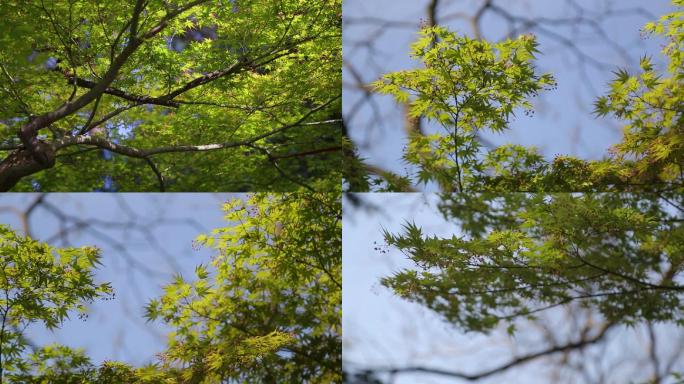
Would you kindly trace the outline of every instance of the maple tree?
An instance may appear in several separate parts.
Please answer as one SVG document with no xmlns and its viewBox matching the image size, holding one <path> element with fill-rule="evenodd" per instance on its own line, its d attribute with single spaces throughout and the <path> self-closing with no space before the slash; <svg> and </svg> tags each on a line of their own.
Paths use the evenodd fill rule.
<svg viewBox="0 0 684 384">
<path fill-rule="evenodd" d="M 3 24 L 0 33 L 0 92 L 5 101 L 0 109 L 0 149 L 4 154 L 0 166 L 0 190 L 86 191 L 95 190 L 261 190 L 288 191 L 305 185 L 312 189 L 327 189 L 339 179 L 341 61 L 341 2 L 337 0 L 310 2 L 299 0 L 268 1 L 210 0 L 176 1 L 148 0 L 103 2 L 80 0 L 54 2 L 38 1 L 3 1 L 0 8 Z"/>
<path fill-rule="evenodd" d="M 419 227 L 408 222 L 401 235 L 385 234 L 386 241 L 408 255 L 424 272 L 409 269 L 382 281 L 399 295 L 417 301 L 443 315 L 448 321 L 468 330 L 487 331 L 503 322 L 511 324 L 518 317 L 532 316 L 537 312 L 575 301 L 594 307 L 609 321 L 630 324 L 639 321 L 672 321 L 684 326 L 679 295 L 684 289 L 681 283 L 683 260 L 684 230 L 681 224 L 684 202 L 680 194 L 639 194 L 617 193 L 575 195 L 564 194 L 484 194 L 475 196 L 453 195 L 442 197 L 440 210 L 448 219 L 459 223 L 462 234 L 447 238 L 424 235 Z"/>
<path fill-rule="evenodd" d="M 545 367 L 556 381 L 589 382 L 594 370 L 607 380 L 622 381 L 620 372 L 603 372 L 601 366 L 612 361 L 641 361 L 640 369 L 626 376 L 636 382 L 679 382 L 682 365 L 681 347 L 669 351 L 661 349 L 663 345 L 674 346 L 684 324 L 682 297 L 684 278 L 682 274 L 684 242 L 684 199 L 679 192 L 638 193 L 510 193 L 489 192 L 464 194 L 445 193 L 430 199 L 437 211 L 428 228 L 414 222 L 409 214 L 401 229 L 383 231 L 386 245 L 375 245 L 382 258 L 402 256 L 410 261 L 381 277 L 380 283 L 397 296 L 432 312 L 458 336 L 448 342 L 436 339 L 432 348 L 439 350 L 462 340 L 464 344 L 456 351 L 471 351 L 473 338 L 483 340 L 481 364 L 456 352 L 436 353 L 434 362 L 425 358 L 399 363 L 394 362 L 369 364 L 350 360 L 346 374 L 351 383 L 381 383 L 421 374 L 475 382 L 506 374 L 510 377 L 528 373 L 538 378 L 540 366 Z M 511 350 L 509 357 L 506 348 L 496 353 L 501 357 L 490 361 L 486 358 L 502 339 Z M 627 352 L 623 346 L 635 344 L 647 347 Z M 445 226 L 433 234 L 434 224 L 442 221 Z"/>
<path fill-rule="evenodd" d="M 409 117 L 435 121 L 443 128 L 442 132 L 429 135 L 415 133 L 409 136 L 402 160 L 414 169 L 405 176 L 366 167 L 350 148 L 347 153 L 350 158 L 346 172 L 347 188 L 353 191 L 377 190 L 408 191 L 418 184 L 433 182 L 444 192 L 481 191 L 613 191 L 681 188 L 684 180 L 682 66 L 682 45 L 684 40 L 682 0 L 673 0 L 678 11 L 663 16 L 658 21 L 647 23 L 643 30 L 646 35 L 654 34 L 666 38 L 662 53 L 667 62 L 665 71 L 657 71 L 650 58 L 644 56 L 640 62 L 641 72 L 634 74 L 622 69 L 618 70 L 607 94 L 595 101 L 595 114 L 599 117 L 610 115 L 625 122 L 623 140 L 614 146 L 604 159 L 590 161 L 562 154 L 548 161 L 536 149 L 518 145 L 505 145 L 491 149 L 483 148 L 478 137 L 479 131 L 501 132 L 507 129 L 510 121 L 521 108 L 527 114 L 534 113 L 530 99 L 541 91 L 553 89 L 556 84 L 550 74 L 539 74 L 534 66 L 534 55 L 539 49 L 533 34 L 495 43 L 459 35 L 439 25 L 423 28 L 418 39 L 412 46 L 412 57 L 424 63 L 422 68 L 388 73 L 372 85 L 377 93 L 392 95 L 400 103 L 409 103 Z"/>
<path fill-rule="evenodd" d="M 607 340 L 620 330 L 665 323 L 679 330 L 684 324 L 682 301 L 684 254 L 684 126 L 682 54 L 684 46 L 684 1 L 674 0 L 678 10 L 644 26 L 644 33 L 666 37 L 662 52 L 668 63 L 660 72 L 648 57 L 641 58 L 639 74 L 617 69 L 608 93 L 595 102 L 596 116 L 613 116 L 625 122 L 623 139 L 601 160 L 590 161 L 568 156 L 547 160 L 532 148 L 511 144 L 486 151 L 478 140 L 478 130 L 503 131 L 517 109 L 531 110 L 529 98 L 554 85 L 551 76 L 537 73 L 532 63 L 537 47 L 533 35 L 495 43 L 460 36 L 440 26 L 422 28 L 420 40 L 413 44 L 413 54 L 425 67 L 388 74 L 374 84 L 375 89 L 409 105 L 411 116 L 435 121 L 444 129 L 435 135 L 411 135 L 403 159 L 417 171 L 405 176 L 374 171 L 375 178 L 363 173 L 363 165 L 357 158 L 355 178 L 347 178 L 347 189 L 408 190 L 420 183 L 435 183 L 441 191 L 438 204 L 441 216 L 457 228 L 450 236 L 435 235 L 409 220 L 399 232 L 384 231 L 385 245 L 409 259 L 411 265 L 382 278 L 380 282 L 398 296 L 429 309 L 460 332 L 488 333 L 504 328 L 513 339 L 519 332 L 518 327 L 560 308 L 592 313 L 578 335 L 553 335 L 552 340 L 482 369 L 419 365 L 364 367 L 346 373 L 350 382 L 379 383 L 383 377 L 396 378 L 399 374 L 422 373 L 469 381 L 487 378 L 530 362 L 563 354 L 563 364 L 574 353 Z M 650 382 L 682 381 L 675 362 L 662 366 L 652 337 Z"/>
<path fill-rule="evenodd" d="M 96 284 L 93 279 L 93 269 L 99 263 L 100 253 L 97 248 L 91 247 L 57 249 L 31 239 L 17 235 L 10 227 L 4 225 L 0 227 L 0 246 L 2 270 L 0 277 L 0 289 L 2 293 L 0 300 L 0 315 L 2 319 L 0 330 L 0 381 L 4 382 L 4 377 L 11 377 L 14 372 L 26 369 L 27 363 L 21 358 L 28 345 L 22 335 L 27 326 L 39 322 L 49 329 L 54 329 L 67 319 L 70 311 L 75 310 L 79 311 L 79 317 L 86 316 L 86 304 L 97 298 L 113 295 L 112 288 L 106 283 Z M 48 347 L 42 352 L 44 357 L 48 356 L 53 347 Z"/>
<path fill-rule="evenodd" d="M 15 299 L 0 299 L 4 319 L 16 328 L 3 328 L 0 353 L 6 378 L 12 382 L 108 383 L 113 382 L 148 383 L 300 382 L 321 383 L 339 382 L 341 378 L 341 209 L 339 193 L 292 193 L 288 194 L 255 194 L 244 200 L 230 200 L 225 206 L 227 226 L 197 237 L 195 246 L 213 248 L 216 253 L 210 263 L 197 265 L 193 279 L 176 276 L 165 288 L 162 296 L 149 302 L 145 309 L 145 317 L 150 321 L 162 321 L 172 328 L 166 350 L 158 355 L 155 363 L 139 367 L 113 361 L 94 364 L 84 351 L 54 344 L 27 353 L 22 342 L 22 324 L 41 321 L 48 327 L 60 326 L 71 309 L 85 310 L 84 302 L 111 294 L 111 287 L 107 284 L 96 285 L 92 281 L 92 271 L 100 255 L 94 247 L 59 249 L 16 234 L 8 227 L 2 227 L 3 261 L 6 265 L 2 287 L 8 292 L 19 292 Z"/>
</svg>

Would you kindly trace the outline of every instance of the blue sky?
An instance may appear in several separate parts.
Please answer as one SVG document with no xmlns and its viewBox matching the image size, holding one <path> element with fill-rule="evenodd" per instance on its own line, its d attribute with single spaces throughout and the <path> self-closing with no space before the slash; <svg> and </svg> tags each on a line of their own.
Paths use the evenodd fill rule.
<svg viewBox="0 0 684 384">
<path fill-rule="evenodd" d="M 96 364 L 106 360 L 117 360 L 135 364 L 141 364 L 154 361 L 154 354 L 162 351 L 166 342 L 166 330 L 160 322 L 148 323 L 143 316 L 143 307 L 148 300 L 161 294 L 163 285 L 170 281 L 174 274 L 180 273 L 187 278 L 193 278 L 195 265 L 208 262 L 212 254 L 210 250 L 193 248 L 193 241 L 198 235 L 229 224 L 223 218 L 222 204 L 236 195 L 224 194 L 141 194 L 78 193 L 74 194 L 48 194 L 45 200 L 58 210 L 89 225 L 79 229 L 76 221 L 67 221 L 68 225 L 62 228 L 58 219 L 41 205 L 33 213 L 29 222 L 32 237 L 56 246 L 68 244 L 73 246 L 94 245 L 102 249 L 102 264 L 96 274 L 98 281 L 110 281 L 116 293 L 116 300 L 94 302 L 86 322 L 79 320 L 76 315 L 55 332 L 49 332 L 36 324 L 28 328 L 28 336 L 34 343 L 42 345 L 56 342 L 70 346 L 83 348 Z M 0 198 L 0 222 L 21 231 L 23 227 L 17 212 L 22 211 L 37 198 L 38 194 L 2 194 Z M 71 228 L 66 238 L 54 235 L 64 228 Z"/>
<path fill-rule="evenodd" d="M 674 9 L 668 0 L 573 1 L 518 0 L 514 1 L 493 1 L 515 16 L 532 18 L 567 19 L 582 17 L 596 20 L 599 29 L 594 29 L 592 24 L 549 22 L 531 31 L 538 36 L 541 53 L 537 65 L 541 71 L 553 73 L 558 83 L 558 90 L 544 92 L 536 101 L 536 115 L 528 118 L 521 113 L 511 124 L 511 129 L 502 134 L 485 134 L 484 138 L 496 145 L 514 143 L 537 146 L 548 159 L 557 154 L 569 154 L 592 159 L 602 158 L 609 147 L 621 139 L 621 123 L 607 118 L 598 119 L 591 114 L 596 97 L 605 93 L 608 83 L 613 77 L 612 71 L 618 68 L 636 69 L 640 57 L 647 53 L 660 63 L 659 50 L 663 40 L 642 37 L 640 29 L 646 22 Z M 344 25 L 343 46 L 345 65 L 343 69 L 343 110 L 351 137 L 359 146 L 360 155 L 372 164 L 404 174 L 405 167 L 400 159 L 405 139 L 401 109 L 389 96 L 374 96 L 371 101 L 362 102 L 351 120 L 350 115 L 364 95 L 358 88 L 352 72 L 352 67 L 366 84 L 378 79 L 383 73 L 414 67 L 419 64 L 409 58 L 409 46 L 415 39 L 420 20 L 425 20 L 428 1 L 365 0 L 345 0 L 343 4 Z M 471 14 L 483 2 L 479 0 L 441 1 L 438 10 L 443 25 L 462 33 L 473 34 L 471 26 L 458 17 L 459 13 Z M 505 19 L 489 11 L 482 19 L 483 37 L 494 40 L 501 39 L 507 31 Z M 568 41 L 576 43 L 576 52 L 567 47 Z M 581 14 L 577 6 L 585 8 Z"/>
<path fill-rule="evenodd" d="M 372 194 L 358 194 L 367 203 L 376 208 L 372 210 L 354 208 L 345 200 L 343 222 L 343 359 L 350 369 L 386 367 L 401 367 L 418 365 L 473 374 L 498 366 L 519 355 L 538 351 L 549 346 L 544 340 L 545 331 L 555 335 L 559 344 L 579 338 L 576 326 L 588 320 L 588 313 L 577 307 L 570 307 L 544 312 L 536 323 L 517 321 L 518 332 L 513 338 L 507 334 L 504 326 L 488 334 L 465 333 L 449 324 L 433 312 L 421 306 L 401 299 L 379 284 L 380 279 L 401 269 L 414 267 L 404 254 L 383 246 L 382 229 L 397 234 L 408 220 L 423 228 L 424 235 L 450 236 L 459 233 L 457 225 L 444 220 L 434 207 L 438 197 L 433 194 Z M 634 380 L 646 380 L 651 372 L 648 357 L 647 329 L 643 325 L 632 329 L 618 328 L 607 336 L 608 342 L 588 348 L 564 365 L 566 369 L 574 363 L 585 362 L 595 374 L 592 382 L 611 383 L 625 383 Z M 552 367 L 560 366 L 539 360 L 477 382 L 486 383 L 514 383 L 537 384 L 553 382 L 572 383 L 592 383 L 584 377 L 573 376 L 569 379 L 554 379 Z M 655 326 L 657 340 L 656 349 L 662 365 L 678 352 L 680 356 L 673 361 L 674 368 L 684 372 L 684 356 L 680 355 L 684 344 L 684 331 L 671 325 L 660 324 Z M 425 383 L 444 384 L 462 382 L 454 379 L 422 374 L 404 374 L 395 377 L 393 384 Z M 599 378 L 598 372 L 608 373 L 609 377 Z"/>
</svg>

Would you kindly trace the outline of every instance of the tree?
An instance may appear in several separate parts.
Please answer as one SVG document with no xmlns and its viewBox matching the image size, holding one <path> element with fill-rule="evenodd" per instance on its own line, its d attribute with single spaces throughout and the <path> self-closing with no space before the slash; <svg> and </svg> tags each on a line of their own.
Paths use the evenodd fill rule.
<svg viewBox="0 0 684 384">
<path fill-rule="evenodd" d="M 214 230 L 211 235 L 198 237 L 198 245 L 210 246 L 218 251 L 212 263 L 216 270 L 212 280 L 204 266 L 197 266 L 197 281 L 189 283 L 180 278 L 166 288 L 166 295 L 159 300 L 151 302 L 146 311 L 151 319 L 161 318 L 179 331 L 170 338 L 169 349 L 164 358 L 167 364 L 190 364 L 194 375 L 232 379 L 242 382 L 300 382 L 323 383 L 340 382 L 341 343 L 341 208 L 338 194 L 320 194 L 301 194 L 255 195 L 247 202 L 231 202 L 226 205 L 226 219 L 235 225 Z M 240 352 L 258 348 L 280 352 L 267 354 L 257 359 L 250 359 Z"/>
<path fill-rule="evenodd" d="M 555 382 L 595 382 L 622 381 L 621 376 L 615 376 L 600 354 L 641 368 L 630 378 L 637 382 L 667 382 L 682 366 L 681 344 L 676 341 L 682 335 L 682 259 L 684 202 L 680 193 L 532 194 L 510 193 L 482 193 L 478 194 L 444 194 L 434 201 L 452 234 L 435 235 L 408 220 L 401 231 L 384 232 L 388 248 L 377 245 L 383 255 L 397 250 L 411 261 L 408 267 L 396 268 L 380 281 L 391 293 L 436 313 L 449 327 L 463 334 L 461 347 L 436 342 L 433 348 L 448 350 L 433 364 L 423 356 L 421 363 L 366 365 L 361 362 L 349 365 L 348 382 L 390 382 L 402 375 L 421 373 L 461 381 L 496 380 L 495 375 L 514 370 L 523 377 L 543 367 L 563 371 L 567 381 L 548 378 Z M 469 333 L 484 334 L 489 342 L 511 344 L 511 356 L 506 355 L 506 348 L 490 361 L 474 361 L 458 352 L 473 353 L 473 344 L 467 342 Z M 648 348 L 632 353 L 618 347 L 624 343 L 638 343 Z M 485 356 L 492 353 L 492 346 L 482 342 Z M 534 362 L 538 365 L 525 371 L 521 366 Z M 607 368 L 606 376 L 592 374 Z M 423 346 L 420 351 L 431 351 L 431 347 Z M 583 368 L 592 373 L 582 377 Z M 575 363 L 579 370 L 570 373 Z"/>
<path fill-rule="evenodd" d="M 641 58 L 639 73 L 617 70 L 607 95 L 595 101 L 596 116 L 611 115 L 625 122 L 623 139 L 601 160 L 587 160 L 561 155 L 550 161 L 531 148 L 511 145 L 488 149 L 479 142 L 478 131 L 506 129 L 515 109 L 528 107 L 527 99 L 553 84 L 550 77 L 537 73 L 532 63 L 536 40 L 530 35 L 494 44 L 457 35 L 440 26 L 424 26 L 412 54 L 425 65 L 419 69 L 390 73 L 372 85 L 378 92 L 392 95 L 399 103 L 409 103 L 411 115 L 438 122 L 444 130 L 437 135 L 412 134 L 402 157 L 417 172 L 405 176 L 372 170 L 364 176 L 362 165 L 348 182 L 362 190 L 408 190 L 420 183 L 432 182 L 440 186 L 440 214 L 458 229 L 450 236 L 436 236 L 409 220 L 399 232 L 384 231 L 385 245 L 411 259 L 412 265 L 380 280 L 394 294 L 430 310 L 459 331 L 487 334 L 503 327 L 514 341 L 520 325 L 533 323 L 556 309 L 592 314 L 574 335 L 552 335 L 549 342 L 485 369 L 415 365 L 376 367 L 347 372 L 349 382 L 375 383 L 407 373 L 426 373 L 466 381 L 485 379 L 533 361 L 557 356 L 563 365 L 593 345 L 600 344 L 620 330 L 642 328 L 650 332 L 649 372 L 643 372 L 643 380 L 656 383 L 682 379 L 673 359 L 664 365 L 655 342 L 653 326 L 667 324 L 681 334 L 682 320 L 684 222 L 682 128 L 682 55 L 684 2 L 673 1 L 678 10 L 644 26 L 644 34 L 657 34 L 667 39 L 662 51 L 668 65 L 660 72 L 648 57 Z"/>
<path fill-rule="evenodd" d="M 0 164 L 0 189 L 5 190 L 209 190 L 294 190 L 303 184 L 313 189 L 328 189 L 335 180 L 340 147 L 339 114 L 340 103 L 341 7 L 339 0 L 312 3 L 298 0 L 276 2 L 218 1 L 201 0 L 176 2 L 150 0 L 103 2 L 83 1 L 37 2 L 8 1 L 0 6 L 3 21 L 0 90 L 6 101 L 0 111 L 0 147 L 6 154 Z"/>
<path fill-rule="evenodd" d="M 537 73 L 532 63 L 537 48 L 534 36 L 526 35 L 494 44 L 458 35 L 440 26 L 424 27 L 419 38 L 412 46 L 413 56 L 424 64 L 423 68 L 387 74 L 373 85 L 376 92 L 392 95 L 400 103 L 409 103 L 411 117 L 435 121 L 443 127 L 444 132 L 432 135 L 411 134 L 402 159 L 418 172 L 404 176 L 369 169 L 379 177 L 371 177 L 362 171 L 348 172 L 349 184 L 363 190 L 370 189 L 406 190 L 419 183 L 436 182 L 442 191 L 460 192 L 464 190 L 497 191 L 607 191 L 611 190 L 681 188 L 684 153 L 682 149 L 682 77 L 681 73 L 682 23 L 684 13 L 678 10 L 644 26 L 644 33 L 664 36 L 667 40 L 662 52 L 668 63 L 665 73 L 658 72 L 647 56 L 641 59 L 641 73 L 633 74 L 619 69 L 607 95 L 599 98 L 594 105 L 598 117 L 610 115 L 627 122 L 623 139 L 603 160 L 590 161 L 568 156 L 558 156 L 549 162 L 533 148 L 516 145 L 487 149 L 481 145 L 478 134 L 484 130 L 499 132 L 507 128 L 510 119 L 520 107 L 528 114 L 532 111 L 528 98 L 536 96 L 541 89 L 553 87 L 553 78 Z M 684 3 L 674 0 L 672 4 L 681 8 Z"/>
<path fill-rule="evenodd" d="M 317 193 L 256 194 L 244 201 L 235 200 L 225 204 L 226 218 L 230 224 L 197 238 L 196 246 L 212 247 L 217 252 L 211 263 L 198 265 L 193 280 L 177 276 L 165 287 L 163 296 L 148 303 L 145 316 L 151 321 L 161 320 L 173 328 L 166 351 L 160 355 L 157 364 L 141 367 L 133 367 L 117 362 L 105 362 L 97 366 L 81 351 L 76 351 L 63 346 L 49 346 L 29 355 L 20 356 L 22 370 L 13 377 L 22 382 L 81 382 L 104 383 L 109 382 L 174 383 L 265 382 L 283 381 L 322 383 L 340 382 L 341 340 L 341 208 L 338 195 Z M 59 287 L 48 287 L 60 294 Z"/>
<path fill-rule="evenodd" d="M 442 314 L 446 320 L 468 330 L 484 332 L 503 322 L 507 322 L 576 300 L 594 308 L 611 323 L 633 324 L 638 321 L 672 321 L 684 326 L 679 296 L 684 289 L 681 283 L 683 231 L 684 202 L 680 195 L 620 194 L 606 194 L 504 195 L 452 196 L 443 200 L 441 208 L 445 215 L 460 223 L 464 234 L 447 239 L 423 236 L 420 228 L 408 223 L 403 234 L 396 236 L 386 233 L 386 241 L 406 253 L 424 272 L 404 271 L 382 281 L 400 295 L 420 303 Z"/>
<path fill-rule="evenodd" d="M 21 334 L 29 325 L 39 322 L 49 329 L 57 327 L 67 318 L 70 311 L 77 310 L 80 317 L 86 317 L 86 304 L 97 298 L 106 297 L 114 294 L 108 283 L 96 284 L 93 279 L 93 268 L 98 264 L 100 256 L 98 249 L 93 247 L 71 248 L 54 248 L 26 237 L 19 236 L 10 227 L 2 225 L 0 229 L 0 244 L 2 271 L 0 278 L 0 288 L 3 292 L 0 301 L 0 315 L 2 319 L 0 330 L 0 381 L 4 382 L 4 377 L 13 377 L 17 373 L 27 369 L 28 363 L 21 358 L 28 344 Z M 40 353 L 44 357 L 53 349 L 49 347 Z M 82 361 L 74 359 L 73 363 L 78 366 Z M 39 364 L 45 360 L 36 360 Z"/>
<path fill-rule="evenodd" d="M 477 131 L 486 128 L 496 132 L 504 130 L 515 109 L 521 107 L 528 113 L 533 109 L 528 97 L 536 96 L 541 89 L 552 87 L 556 84 L 549 74 L 537 74 L 532 64 L 537 45 L 533 36 L 522 36 L 515 40 L 509 40 L 495 44 L 456 35 L 442 27 L 424 28 L 418 41 L 412 45 L 412 56 L 424 62 L 425 68 L 388 74 L 373 85 L 378 92 L 393 95 L 397 101 L 410 104 L 410 116 L 415 118 L 422 117 L 436 121 L 443 127 L 445 133 L 428 136 L 412 134 L 404 158 L 407 162 L 418 166 L 417 180 L 421 182 L 436 181 L 447 191 L 461 192 L 470 175 L 478 174 L 477 157 L 481 147 L 477 138 Z"/>
</svg>

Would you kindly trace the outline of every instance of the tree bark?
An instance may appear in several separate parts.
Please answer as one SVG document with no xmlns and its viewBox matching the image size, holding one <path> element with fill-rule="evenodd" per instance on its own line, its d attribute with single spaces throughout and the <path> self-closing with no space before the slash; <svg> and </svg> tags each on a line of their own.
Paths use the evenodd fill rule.
<svg viewBox="0 0 684 384">
<path fill-rule="evenodd" d="M 55 163 L 55 152 L 50 145 L 39 140 L 34 148 L 33 153 L 24 147 L 11 152 L 0 164 L 0 191 L 5 192 L 9 190 L 17 184 L 22 178 L 43 170 L 53 167 Z"/>
</svg>

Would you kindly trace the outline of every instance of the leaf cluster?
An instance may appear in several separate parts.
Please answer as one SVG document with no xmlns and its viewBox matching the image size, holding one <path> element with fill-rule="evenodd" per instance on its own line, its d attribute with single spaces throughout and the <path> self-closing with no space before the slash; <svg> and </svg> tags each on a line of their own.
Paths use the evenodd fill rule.
<svg viewBox="0 0 684 384">
<path fill-rule="evenodd" d="M 98 298 L 113 298 L 113 291 L 108 283 L 95 283 L 92 270 L 99 264 L 100 251 L 93 247 L 69 248 L 55 248 L 27 237 L 19 235 L 6 225 L 1 225 L 0 230 L 0 250 L 2 269 L 0 273 L 0 314 L 2 321 L 0 332 L 2 363 L 1 369 L 6 372 L 24 371 L 27 367 L 21 358 L 27 346 L 21 330 L 34 323 L 40 323 L 48 329 L 53 329 L 69 318 L 69 312 L 76 311 L 81 319 L 87 316 L 87 304 Z"/>
<path fill-rule="evenodd" d="M 424 67 L 386 74 L 372 85 L 377 93 L 392 95 L 397 102 L 410 104 L 410 116 L 437 122 L 444 130 L 428 135 L 412 133 L 404 150 L 403 159 L 410 169 L 405 176 L 366 168 L 367 188 L 381 190 L 410 190 L 412 185 L 433 182 L 444 192 L 470 190 L 475 191 L 584 192 L 681 190 L 684 177 L 684 124 L 682 55 L 684 40 L 684 14 L 681 1 L 675 0 L 677 11 L 663 16 L 656 22 L 648 23 L 643 30 L 644 35 L 654 34 L 667 39 L 661 53 L 668 62 L 665 70 L 658 70 L 649 57 L 640 59 L 640 73 L 632 74 L 622 69 L 617 70 L 606 95 L 596 99 L 594 112 L 597 117 L 611 116 L 625 122 L 623 139 L 600 160 L 587 160 L 565 155 L 558 155 L 552 159 L 546 159 L 533 147 L 508 145 L 486 150 L 479 142 L 478 131 L 501 132 L 508 128 L 509 119 L 520 109 L 529 115 L 532 110 L 531 99 L 542 90 L 555 88 L 555 83 L 550 74 L 537 74 L 533 63 L 538 47 L 534 36 L 528 35 L 496 43 L 461 36 L 440 26 L 422 29 L 418 39 L 412 46 L 412 57 L 420 61 Z"/>
<path fill-rule="evenodd" d="M 197 238 L 197 245 L 213 248 L 217 253 L 210 266 L 198 265 L 195 279 L 190 281 L 179 276 L 165 288 L 165 295 L 147 305 L 147 318 L 163 320 L 177 330 L 169 336 L 169 350 L 163 355 L 164 363 L 170 366 L 192 366 L 191 375 L 225 380 L 229 378 L 243 382 L 261 382 L 282 381 L 323 383 L 339 381 L 341 352 L 341 209 L 338 195 L 332 193 L 320 194 L 291 193 L 278 195 L 258 194 L 245 201 L 235 200 L 225 204 L 226 220 L 232 224 Z"/>
<path fill-rule="evenodd" d="M 517 108 L 531 114 L 532 105 L 528 98 L 536 96 L 541 90 L 555 88 L 555 80 L 548 74 L 538 74 L 533 64 L 534 55 L 538 52 L 535 36 L 526 35 L 496 43 L 461 36 L 440 26 L 421 29 L 418 40 L 412 44 L 412 57 L 422 62 L 425 67 L 387 74 L 372 85 L 378 93 L 393 95 L 398 102 L 410 104 L 410 116 L 415 118 L 422 117 L 435 121 L 442 126 L 445 132 L 427 136 L 417 135 L 410 138 L 403 160 L 418 167 L 417 181 L 422 182 L 435 180 L 446 190 L 462 190 L 462 178 L 475 172 L 473 165 L 481 148 L 477 138 L 478 131 L 485 130 L 500 132 L 506 129 Z"/>
<path fill-rule="evenodd" d="M 485 332 L 503 323 L 513 324 L 517 318 L 534 318 L 535 314 L 551 308 L 575 302 L 584 307 L 594 309 L 610 322 L 630 325 L 643 321 L 668 322 L 684 325 L 684 309 L 681 304 L 684 231 L 681 214 L 684 202 L 679 194 L 568 194 L 502 194 L 450 195 L 442 200 L 440 209 L 447 218 L 459 222 L 463 233 L 449 237 L 425 236 L 419 227 L 408 222 L 400 234 L 385 233 L 385 241 L 414 261 L 417 268 L 405 269 L 381 281 L 400 296 L 419 303 L 439 313 L 448 321 L 465 330 Z"/>
</svg>

